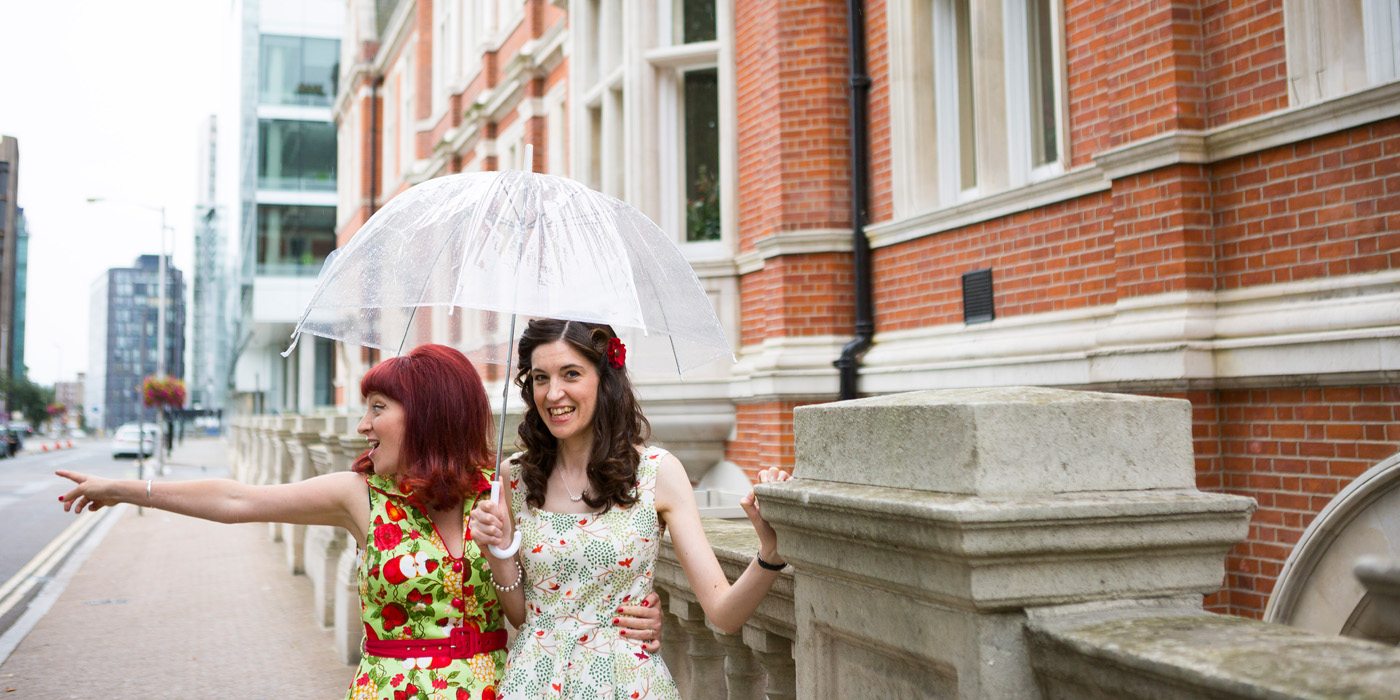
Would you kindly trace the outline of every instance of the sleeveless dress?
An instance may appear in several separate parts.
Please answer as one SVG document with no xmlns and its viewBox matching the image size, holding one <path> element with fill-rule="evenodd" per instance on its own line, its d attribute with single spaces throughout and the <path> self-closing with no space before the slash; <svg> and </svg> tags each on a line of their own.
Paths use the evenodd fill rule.
<svg viewBox="0 0 1400 700">
<path fill-rule="evenodd" d="M 650 447 L 643 450 L 637 474 L 637 502 L 625 509 L 612 508 L 602 515 L 553 513 L 527 505 L 517 462 L 511 461 L 512 504 L 522 537 L 523 583 L 527 610 L 525 623 L 511 646 L 500 697 L 510 700 L 539 698 L 604 699 L 678 699 L 677 689 L 662 659 L 643 650 L 639 644 L 621 637 L 611 622 L 619 606 L 638 604 L 652 589 L 653 571 L 663 530 L 655 508 L 655 485 L 663 449 Z"/>
<path fill-rule="evenodd" d="M 503 630 L 503 615 L 494 584 L 489 583 L 489 569 L 476 544 L 466 537 L 463 560 L 452 558 L 428 515 L 411 502 L 390 478 L 368 475 L 371 527 L 359 562 L 358 579 L 365 635 L 370 639 L 446 639 L 455 625 L 478 631 Z M 496 682 L 504 672 L 505 649 L 463 659 L 438 658 L 400 659 L 363 654 L 347 695 L 348 700 L 496 700 Z M 467 533 L 468 517 L 476 499 L 469 497 L 463 508 L 463 531 Z"/>
</svg>

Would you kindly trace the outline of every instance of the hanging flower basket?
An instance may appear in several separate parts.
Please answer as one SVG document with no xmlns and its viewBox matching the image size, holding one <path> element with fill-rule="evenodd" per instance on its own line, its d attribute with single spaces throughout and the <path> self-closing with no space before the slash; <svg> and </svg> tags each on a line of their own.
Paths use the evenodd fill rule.
<svg viewBox="0 0 1400 700">
<path fill-rule="evenodd" d="M 186 396 L 185 383 L 181 379 L 167 377 L 163 378 L 149 376 L 143 381 L 142 388 L 145 406 L 150 407 L 154 406 L 172 408 L 177 408 L 183 406 Z"/>
<path fill-rule="evenodd" d="M 60 414 L 66 411 L 66 405 L 56 402 L 54 403 L 50 403 L 46 408 L 47 413 L 51 416 Z"/>
</svg>

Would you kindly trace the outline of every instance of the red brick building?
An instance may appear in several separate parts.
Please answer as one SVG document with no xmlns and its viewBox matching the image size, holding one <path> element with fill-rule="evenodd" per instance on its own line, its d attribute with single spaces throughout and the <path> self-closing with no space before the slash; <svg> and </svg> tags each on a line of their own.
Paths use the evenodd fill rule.
<svg viewBox="0 0 1400 700">
<path fill-rule="evenodd" d="M 852 184 L 864 177 L 874 336 L 859 364 L 859 393 L 1024 383 L 1188 398 L 1195 407 L 1199 486 L 1252 496 L 1260 503 L 1248 542 L 1235 549 L 1215 609 L 1260 617 L 1291 547 L 1334 494 L 1400 449 L 1400 9 L 1384 0 L 1003 0 L 863 0 L 868 162 L 853 157 L 851 36 L 847 1 L 839 0 L 519 0 L 351 1 L 337 112 L 341 137 L 340 240 L 346 241 L 377 205 L 416 181 L 448 173 L 521 166 L 525 144 L 535 144 L 535 170 L 565 174 L 633 203 L 676 236 L 727 324 L 740 361 L 680 381 L 639 371 L 658 438 L 675 446 L 700 484 L 723 488 L 761 465 L 793 463 L 792 410 L 838 397 L 837 359 L 857 324 Z M 342 352 L 339 376 L 356 382 L 370 355 Z"/>
</svg>

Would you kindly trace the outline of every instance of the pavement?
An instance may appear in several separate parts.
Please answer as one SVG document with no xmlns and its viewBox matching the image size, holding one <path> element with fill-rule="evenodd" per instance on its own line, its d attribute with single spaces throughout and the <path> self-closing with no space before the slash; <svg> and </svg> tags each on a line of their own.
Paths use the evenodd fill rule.
<svg viewBox="0 0 1400 700">
<path fill-rule="evenodd" d="M 106 512 L 30 606 L 29 625 L 22 619 L 5 637 L 23 635 L 6 659 L 0 647 L 0 700 L 206 698 L 313 700 L 344 697 L 355 669 L 334 658 L 331 632 L 312 621 L 312 593 L 309 579 L 289 573 L 283 544 L 271 542 L 267 524 L 219 524 L 149 509 L 122 506 Z M 222 438 L 187 438 L 170 454 L 167 480 L 229 476 L 227 444 Z"/>
</svg>

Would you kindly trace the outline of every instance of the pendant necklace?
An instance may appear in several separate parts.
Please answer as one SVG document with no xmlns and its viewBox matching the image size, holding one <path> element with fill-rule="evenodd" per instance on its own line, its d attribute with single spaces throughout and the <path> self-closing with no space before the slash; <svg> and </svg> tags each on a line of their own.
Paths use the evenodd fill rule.
<svg viewBox="0 0 1400 700">
<path fill-rule="evenodd" d="M 575 496 L 569 487 L 563 473 L 562 466 L 558 471 L 560 476 L 560 480 L 564 487 L 571 501 L 576 502 L 581 501 L 586 492 L 586 486 L 581 490 L 579 495 Z"/>
</svg>

